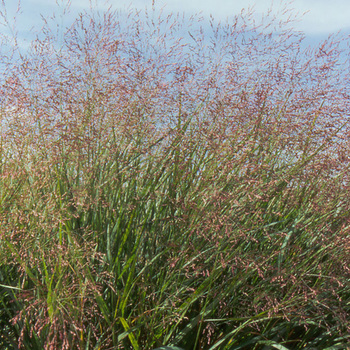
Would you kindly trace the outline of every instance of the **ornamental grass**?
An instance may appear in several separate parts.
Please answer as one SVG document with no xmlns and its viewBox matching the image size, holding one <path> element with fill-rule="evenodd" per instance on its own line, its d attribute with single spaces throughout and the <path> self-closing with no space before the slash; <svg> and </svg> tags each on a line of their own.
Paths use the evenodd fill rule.
<svg viewBox="0 0 350 350">
<path fill-rule="evenodd" d="M 293 30 L 295 12 L 286 8 L 278 20 L 270 13 L 261 18 L 247 10 L 223 23 L 198 16 L 189 17 L 155 10 L 116 12 L 111 8 L 105 11 L 92 8 L 81 13 L 66 27 L 57 16 L 43 20 L 43 26 L 26 46 L 17 38 L 15 29 L 1 38 L 0 240 L 0 349 L 76 349 L 83 350 L 181 348 L 186 350 L 213 349 L 344 349 L 349 345 L 350 323 L 350 269 L 349 137 L 350 94 L 348 38 L 334 35 L 312 47 L 306 46 L 303 33 Z M 1 20 L 11 28 L 3 3 Z M 62 19 L 69 11 L 68 5 L 59 9 Z"/>
</svg>

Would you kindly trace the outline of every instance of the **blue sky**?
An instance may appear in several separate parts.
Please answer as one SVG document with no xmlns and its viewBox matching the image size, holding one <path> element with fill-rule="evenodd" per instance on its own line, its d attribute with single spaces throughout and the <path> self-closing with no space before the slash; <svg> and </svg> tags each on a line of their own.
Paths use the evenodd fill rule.
<svg viewBox="0 0 350 350">
<path fill-rule="evenodd" d="M 348 35 L 350 34 L 350 0 L 296 0 L 292 1 L 286 0 L 272 2 L 269 0 L 154 0 L 155 6 L 170 12 L 183 12 L 190 14 L 201 12 L 205 18 L 211 14 L 218 20 L 224 20 L 229 16 L 233 16 L 238 13 L 243 9 L 253 5 L 257 15 L 264 13 L 271 7 L 276 14 L 280 8 L 288 4 L 288 8 L 293 8 L 300 13 L 300 21 L 294 25 L 295 28 L 304 32 L 308 40 L 319 39 L 325 38 L 330 34 L 341 30 Z M 32 26 L 36 26 L 40 21 L 40 14 L 47 16 L 57 10 L 56 2 L 61 3 L 66 0 L 21 0 L 22 14 L 18 21 L 19 29 L 22 33 Z M 152 6 L 152 0 L 110 0 L 108 3 L 104 0 L 91 0 L 91 2 L 101 9 L 106 8 L 110 4 L 117 9 L 125 9 L 129 6 L 141 9 Z M 75 14 L 84 9 L 89 8 L 90 0 L 71 0 L 71 15 L 73 19 Z M 14 14 L 18 0 L 6 0 L 7 6 L 10 17 Z"/>
<path fill-rule="evenodd" d="M 305 31 L 307 35 L 324 35 L 341 30 L 346 30 L 350 33 L 350 1 L 346 0 L 314 0 L 276 1 L 272 2 L 268 0 L 174 0 L 156 0 L 155 4 L 159 7 L 165 6 L 165 9 L 176 12 L 182 11 L 193 13 L 201 11 L 207 16 L 211 14 L 218 19 L 224 19 L 230 15 L 234 15 L 240 12 L 242 8 L 246 8 L 253 5 L 257 13 L 264 13 L 271 7 L 277 12 L 279 8 L 289 4 L 293 8 L 301 14 L 302 20 L 298 24 L 296 29 Z M 144 7 L 146 3 L 152 1 L 134 0 L 133 5 L 140 8 Z M 127 4 L 131 1 L 120 1 L 116 0 L 111 2 L 115 4 Z M 87 0 L 78 0 L 73 2 L 84 4 Z"/>
</svg>

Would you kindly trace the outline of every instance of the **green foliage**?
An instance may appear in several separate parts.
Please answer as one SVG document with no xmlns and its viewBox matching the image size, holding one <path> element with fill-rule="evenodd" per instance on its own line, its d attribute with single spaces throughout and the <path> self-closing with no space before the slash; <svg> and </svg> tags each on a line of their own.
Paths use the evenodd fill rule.
<svg viewBox="0 0 350 350">
<path fill-rule="evenodd" d="M 197 26 L 198 41 L 182 43 L 177 36 L 187 24 L 174 17 L 160 18 L 158 24 L 148 17 L 133 13 L 126 29 L 122 28 L 117 15 L 110 10 L 103 17 L 85 12 L 63 36 L 62 47 L 56 51 L 54 34 L 46 27 L 46 37 L 37 39 L 30 50 L 4 72 L 2 87 L 4 93 L 1 140 L 0 191 L 0 347 L 6 349 L 209 349 L 344 349 L 349 342 L 349 225 L 347 145 L 341 135 L 348 125 L 342 116 L 349 113 L 348 92 L 331 61 L 324 68 L 324 60 L 338 54 L 336 43 L 328 42 L 321 45 L 323 51 L 296 61 L 301 38 L 282 30 L 278 40 L 259 27 L 246 27 L 244 18 L 236 17 L 228 27 L 214 26 L 211 41 L 200 36 L 203 32 Z M 252 40 L 249 48 L 240 41 L 250 36 Z M 233 50 L 241 42 L 242 53 Z"/>
</svg>

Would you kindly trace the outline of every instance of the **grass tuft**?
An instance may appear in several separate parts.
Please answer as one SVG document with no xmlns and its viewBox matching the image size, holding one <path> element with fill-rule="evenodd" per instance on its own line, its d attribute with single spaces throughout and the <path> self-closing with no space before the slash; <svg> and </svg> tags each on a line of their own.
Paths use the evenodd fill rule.
<svg viewBox="0 0 350 350">
<path fill-rule="evenodd" d="M 349 148 L 347 143 L 349 106 L 349 75 L 345 67 L 342 45 L 349 40 L 334 36 L 310 50 L 303 50 L 303 35 L 293 31 L 290 18 L 280 22 L 268 15 L 261 23 L 255 21 L 252 13 L 242 13 L 225 24 L 150 11 L 138 12 L 131 10 L 126 17 L 110 9 L 103 13 L 92 9 L 83 13 L 57 37 L 55 26 L 48 21 L 28 50 L 11 45 L 12 60 L 5 52 L 0 54 L 1 79 L 0 240 L 0 344 L 3 349 L 192 349 L 344 349 L 349 342 L 349 308 L 350 304 L 348 170 Z"/>
</svg>

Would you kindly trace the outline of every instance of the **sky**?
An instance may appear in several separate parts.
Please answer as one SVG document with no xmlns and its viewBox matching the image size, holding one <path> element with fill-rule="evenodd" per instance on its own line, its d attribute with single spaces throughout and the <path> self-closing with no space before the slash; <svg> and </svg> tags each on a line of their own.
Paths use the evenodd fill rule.
<svg viewBox="0 0 350 350">
<path fill-rule="evenodd" d="M 282 1 L 256 0 L 163 0 L 159 0 L 154 3 L 159 7 L 165 6 L 166 9 L 176 12 L 183 11 L 190 13 L 202 11 L 203 15 L 209 16 L 211 14 L 218 19 L 225 19 L 227 16 L 234 15 L 240 12 L 242 8 L 253 6 L 257 13 L 265 13 L 271 6 L 275 11 L 284 6 L 290 4 L 289 7 L 293 8 L 301 14 L 302 21 L 297 25 L 297 29 L 304 31 L 308 35 L 327 35 L 342 29 L 350 32 L 350 24 L 349 20 L 350 14 L 350 0 L 308 0 Z M 132 4 L 136 7 L 142 8 L 147 1 L 141 0 L 135 0 Z M 131 2 L 117 0 L 112 3 L 118 4 Z M 82 4 L 85 0 L 77 1 L 76 3 L 81 2 Z"/>
<path fill-rule="evenodd" d="M 308 40 L 316 40 L 328 37 L 329 34 L 341 31 L 347 35 L 350 35 L 350 0 L 344 0 L 277 0 L 273 1 L 267 0 L 133 0 L 110 0 L 107 2 L 104 0 L 71 0 L 71 16 L 89 7 L 90 2 L 102 9 L 110 5 L 117 9 L 125 10 L 128 6 L 143 9 L 147 6 L 150 8 L 153 2 L 156 8 L 163 8 L 163 11 L 184 13 L 188 14 L 201 13 L 204 18 L 213 15 L 215 19 L 223 21 L 228 17 L 239 14 L 242 9 L 254 6 L 254 12 L 258 15 L 265 13 L 271 8 L 276 14 L 280 8 L 286 5 L 290 8 L 294 8 L 299 14 L 300 21 L 294 24 L 294 28 L 304 32 Z M 22 12 L 17 24 L 22 33 L 40 22 L 40 14 L 47 16 L 57 10 L 57 3 L 61 4 L 67 0 L 21 0 L 21 8 Z M 16 10 L 18 0 L 5 0 L 7 6 L 9 17 L 13 16 Z"/>
</svg>

